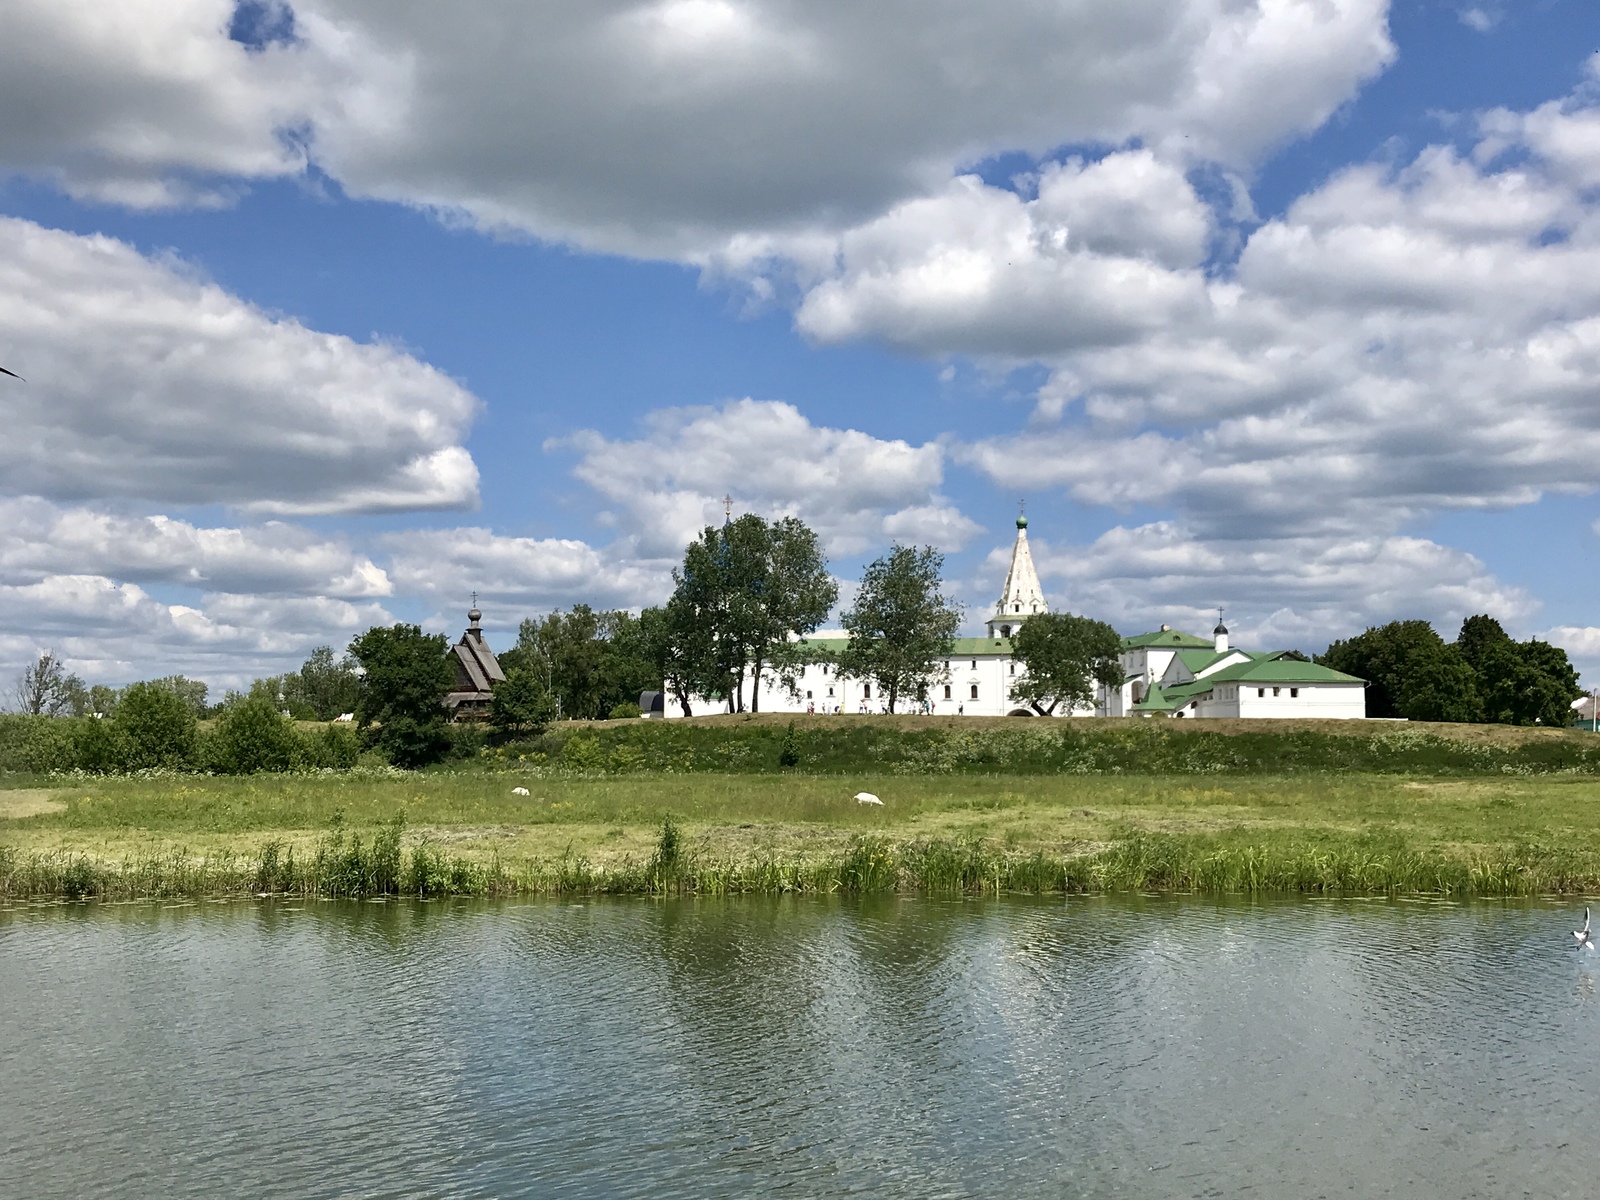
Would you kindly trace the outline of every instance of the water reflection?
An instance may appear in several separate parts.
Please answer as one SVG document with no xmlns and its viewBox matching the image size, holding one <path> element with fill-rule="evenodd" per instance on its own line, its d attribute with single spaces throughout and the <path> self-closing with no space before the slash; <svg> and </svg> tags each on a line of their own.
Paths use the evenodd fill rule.
<svg viewBox="0 0 1600 1200">
<path fill-rule="evenodd" d="M 8 1136 L 3 1173 L 26 1193 L 490 1196 L 743 1195 L 780 1189 L 796 1195 L 1182 1196 L 1243 1193 L 1440 1196 L 1585 1194 L 1600 1162 L 1589 1128 L 1600 1111 L 1595 1041 L 1600 957 L 1568 950 L 1570 905 L 1361 902 L 1224 903 L 1140 898 L 989 902 L 886 900 L 852 904 L 790 899 L 462 904 L 288 904 L 31 908 L 0 911 L 0 1117 Z"/>
</svg>

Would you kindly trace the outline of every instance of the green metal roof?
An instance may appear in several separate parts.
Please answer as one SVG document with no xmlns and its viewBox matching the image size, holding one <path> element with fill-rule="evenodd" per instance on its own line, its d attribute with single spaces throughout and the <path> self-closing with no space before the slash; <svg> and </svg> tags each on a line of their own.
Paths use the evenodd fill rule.
<svg viewBox="0 0 1600 1200">
<path fill-rule="evenodd" d="M 1229 666 L 1199 681 L 1208 686 L 1218 682 L 1242 682 L 1276 684 L 1329 684 L 1334 683 L 1361 684 L 1367 681 L 1317 664 L 1277 658 L 1267 658 Z"/>
<path fill-rule="evenodd" d="M 1147 633 L 1122 639 L 1122 649 L 1127 650 L 1149 647 L 1154 648 L 1214 648 L 1214 640 L 1200 637 L 1175 630 L 1167 630 Z"/>
<path fill-rule="evenodd" d="M 1163 689 L 1159 683 L 1154 683 L 1146 694 L 1140 701 L 1133 705 L 1130 711 L 1137 712 L 1161 712 L 1168 711 L 1175 706 L 1172 702 L 1168 700 Z"/>
</svg>

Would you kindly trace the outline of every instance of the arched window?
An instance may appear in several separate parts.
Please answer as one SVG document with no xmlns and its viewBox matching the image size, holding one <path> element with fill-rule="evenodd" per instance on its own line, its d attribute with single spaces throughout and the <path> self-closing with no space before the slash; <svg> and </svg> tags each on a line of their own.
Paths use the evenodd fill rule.
<svg viewBox="0 0 1600 1200">
<path fill-rule="evenodd" d="M 952 697 L 952 685 L 946 684 L 943 689 L 943 698 L 949 701 Z"/>
<path fill-rule="evenodd" d="M 979 697 L 979 689 L 977 684 L 972 684 L 970 688 L 970 698 L 976 701 Z"/>
<path fill-rule="evenodd" d="M 1005 638 L 1009 638 L 1011 633 L 1011 627 L 1008 625 L 1001 625 L 1001 636 Z"/>
<path fill-rule="evenodd" d="M 863 699 L 871 699 L 871 683 L 863 684 Z"/>
</svg>

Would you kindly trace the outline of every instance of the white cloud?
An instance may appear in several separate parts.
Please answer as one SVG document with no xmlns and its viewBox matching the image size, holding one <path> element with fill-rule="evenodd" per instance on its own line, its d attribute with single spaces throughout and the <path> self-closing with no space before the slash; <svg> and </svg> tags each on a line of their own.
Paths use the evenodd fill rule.
<svg viewBox="0 0 1600 1200">
<path fill-rule="evenodd" d="M 138 586 L 95 575 L 60 574 L 22 585 L 0 585 L 0 629 L 14 631 L 0 638 L 0 665 L 14 675 L 44 647 L 60 653 L 68 668 L 92 682 L 115 682 L 179 673 L 208 680 L 214 687 L 241 686 L 253 677 L 295 668 L 318 643 L 343 647 L 353 635 L 372 625 L 393 622 L 393 617 L 377 603 L 357 604 L 325 597 L 291 598 L 207 594 L 195 605 L 163 603 Z"/>
<path fill-rule="evenodd" d="M 1461 620 L 1474 613 L 1493 612 L 1510 626 L 1522 625 L 1537 607 L 1525 590 L 1503 584 L 1474 556 L 1421 538 L 1398 536 L 1350 537 L 1335 541 L 1316 537 L 1231 540 L 1197 537 L 1174 521 L 1112 528 L 1085 548 L 1035 541 L 1034 555 L 1051 602 L 1110 621 L 1125 633 L 1144 632 L 1164 623 L 1206 634 L 1222 607 L 1235 643 L 1254 649 L 1300 648 L 1310 652 L 1376 623 L 1420 617 L 1432 621 L 1446 638 L 1453 638 Z M 998 550 L 987 563 L 991 576 L 1004 572 L 1002 554 Z"/>
<path fill-rule="evenodd" d="M 444 7 L 357 0 L 297 0 L 295 42 L 250 52 L 227 39 L 227 0 L 121 4 L 114 13 L 90 0 L 13 0 L 0 65 L 5 110 L 30 115 L 0 135 L 0 164 L 59 176 L 70 189 L 136 204 L 168 204 L 196 194 L 195 172 L 249 178 L 292 172 L 306 153 L 352 193 L 453 210 L 482 225 L 632 253 L 702 259 L 741 236 L 839 228 L 941 187 L 955 169 L 1002 150 L 1046 152 L 1065 143 L 1145 141 L 1181 158 L 1210 157 L 1242 166 L 1282 139 L 1313 129 L 1393 58 L 1385 0 L 1076 0 L 973 6 L 964 3 L 759 0 L 464 0 Z"/>
<path fill-rule="evenodd" d="M 28 381 L 3 380 L 8 435 L 0 442 L 0 468 L 5 490 L 66 499 L 122 497 L 165 503 L 221 503 L 260 512 L 299 513 L 463 508 L 477 504 L 477 469 L 460 441 L 479 406 L 470 392 L 401 350 L 310 330 L 290 319 L 271 317 L 171 262 L 148 259 L 121 241 L 48 230 L 24 220 L 0 218 L 0 360 Z"/>
<path fill-rule="evenodd" d="M 1581 686 L 1592 689 L 1600 684 L 1600 627 L 1588 626 L 1559 626 L 1537 632 L 1534 636 L 1566 650 L 1570 660 L 1579 671 Z"/>
<path fill-rule="evenodd" d="M 652 413 L 642 439 L 616 442 L 590 430 L 547 447 L 576 449 L 581 457 L 573 472 L 614 506 L 609 516 L 644 556 L 675 560 L 705 525 L 723 520 L 723 494 L 730 494 L 739 510 L 800 517 L 819 532 L 831 554 L 856 554 L 892 538 L 930 542 L 948 549 L 960 549 L 980 528 L 938 493 L 943 475 L 943 451 L 936 443 L 914 446 L 902 440 L 877 438 L 860 431 L 815 426 L 790 404 L 743 399 L 717 408 L 665 409 Z"/>
<path fill-rule="evenodd" d="M 426 598 L 444 608 L 447 622 L 454 623 L 466 609 L 468 592 L 476 591 L 489 624 L 514 625 L 532 609 L 552 609 L 582 602 L 598 608 L 639 606 L 663 602 L 672 589 L 670 562 L 628 559 L 618 552 L 628 548 L 597 549 L 579 540 L 507 537 L 479 527 L 394 533 L 384 539 L 392 554 L 391 573 L 402 592 Z"/>
<path fill-rule="evenodd" d="M 391 595 L 394 589 L 384 571 L 341 539 L 324 537 L 279 521 L 246 528 L 205 528 L 163 515 L 132 516 L 79 508 L 63 508 L 37 498 L 0 500 L 0 581 L 13 584 L 39 582 L 52 575 L 90 573 L 135 582 L 177 584 L 213 592 L 324 596 L 363 600 Z"/>
<path fill-rule="evenodd" d="M 124 0 L 112 5 L 90 0 L 14 0 L 6 6 L 6 36 L 0 42 L 0 108 L 8 117 L 0 126 L 0 167 L 52 177 L 73 194 L 141 207 L 220 203 L 228 199 L 228 177 L 256 178 L 298 172 L 305 156 L 281 131 L 302 121 L 317 92 L 312 69 L 326 59 L 276 44 L 254 54 L 227 38 L 233 0 Z"/>
</svg>

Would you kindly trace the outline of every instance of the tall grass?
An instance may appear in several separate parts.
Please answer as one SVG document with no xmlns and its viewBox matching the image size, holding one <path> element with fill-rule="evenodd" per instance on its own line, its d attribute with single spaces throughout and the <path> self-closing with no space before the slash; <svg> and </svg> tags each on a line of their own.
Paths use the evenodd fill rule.
<svg viewBox="0 0 1600 1200">
<path fill-rule="evenodd" d="M 982 839 L 897 840 L 877 835 L 855 836 L 842 851 L 816 856 L 755 853 L 737 860 L 694 851 L 671 819 L 664 822 L 654 852 L 647 860 L 597 867 L 581 856 L 509 864 L 493 858 L 487 864 L 448 853 L 427 841 L 404 847 L 404 819 L 398 817 L 364 834 L 335 826 L 307 856 L 276 840 L 253 855 L 168 853 L 108 861 L 77 853 L 0 851 L 0 899 L 115 899 L 266 895 L 351 898 L 586 894 L 711 895 L 754 893 L 983 895 L 1160 891 L 1207 894 L 1259 894 L 1519 896 L 1600 891 L 1600 854 L 1532 844 L 1515 844 L 1476 855 L 1417 849 L 1397 840 L 1352 838 L 1343 843 L 1265 843 L 1130 832 L 1082 853 L 1013 853 Z"/>
</svg>

